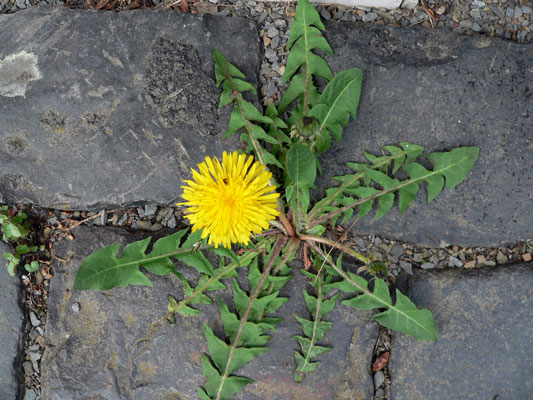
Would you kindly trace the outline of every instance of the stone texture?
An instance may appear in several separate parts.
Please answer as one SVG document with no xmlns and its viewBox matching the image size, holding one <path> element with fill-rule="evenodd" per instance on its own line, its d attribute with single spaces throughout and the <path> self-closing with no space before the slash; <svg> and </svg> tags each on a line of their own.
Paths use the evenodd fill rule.
<svg viewBox="0 0 533 400">
<path fill-rule="evenodd" d="M 203 307 L 204 312 L 198 316 L 190 318 L 177 317 L 175 325 L 164 324 L 158 327 L 151 325 L 165 314 L 169 293 L 180 299 L 183 293 L 172 277 L 151 277 L 153 288 L 143 287 L 116 288 L 106 292 L 86 291 L 80 292 L 71 290 L 75 274 L 82 260 L 89 254 L 102 246 L 115 242 L 126 243 L 141 238 L 124 230 L 100 227 L 81 227 L 74 232 L 75 241 L 61 241 L 55 248 L 55 254 L 62 259 L 71 258 L 67 263 L 56 262 L 51 282 L 46 331 L 46 348 L 42 363 L 43 400 L 64 400 L 90 398 L 104 399 L 197 399 L 197 386 L 204 384 L 200 362 L 202 352 L 207 350 L 201 327 L 206 322 L 220 332 L 221 324 L 218 312 L 214 306 Z M 294 298 L 282 308 L 278 314 L 286 320 L 278 325 L 276 334 L 269 344 L 271 351 L 245 366 L 239 373 L 256 381 L 236 397 L 244 399 L 368 399 L 373 392 L 372 380 L 368 371 L 377 334 L 377 325 L 369 320 L 370 314 L 341 307 L 329 314 L 334 326 L 322 343 L 332 345 L 334 350 L 321 356 L 322 363 L 316 373 L 307 376 L 302 385 L 292 382 L 294 367 L 293 352 L 297 344 L 289 339 L 300 331 L 293 314 L 305 315 L 305 306 L 300 294 L 305 281 L 297 276 L 284 289 L 285 294 Z M 184 267 L 185 274 L 192 272 Z"/>
<path fill-rule="evenodd" d="M 424 343 L 400 334 L 394 334 L 391 356 L 391 399 L 436 399 L 447 398 L 478 399 L 482 398 L 504 400 L 529 399 L 533 390 L 533 315 L 533 263 L 494 268 L 488 268 L 465 271 L 423 272 L 409 278 L 407 294 L 420 307 L 427 307 L 432 311 L 439 329 L 439 341 L 435 343 Z"/>
<path fill-rule="evenodd" d="M 427 29 L 405 29 L 330 22 L 326 24 L 326 35 L 336 54 L 330 63 L 334 71 L 355 67 L 364 69 L 363 85 L 357 121 L 353 121 L 345 128 L 343 141 L 323 156 L 323 170 L 334 176 L 350 172 L 345 166 L 346 161 L 364 161 L 363 149 L 380 155 L 382 146 L 407 141 L 424 146 L 427 152 L 446 151 L 459 146 L 480 146 L 479 159 L 466 181 L 451 191 L 443 191 L 431 204 L 427 204 L 425 187 L 415 203 L 400 217 L 397 206 L 383 218 L 377 221 L 369 214 L 355 226 L 358 233 L 374 233 L 423 245 L 437 246 L 444 244 L 495 246 L 533 237 L 533 172 L 533 145 L 531 128 L 533 124 L 533 47 L 481 36 L 471 37 Z M 324 188 L 325 178 L 320 185 Z"/>
<path fill-rule="evenodd" d="M 259 65 L 259 38 L 254 24 L 247 20 L 143 10 L 113 13 L 69 9 L 61 6 L 27 10 L 11 15 L 0 15 L 0 34 L 3 38 L 0 56 L 0 202 L 27 202 L 46 207 L 80 209 L 121 206 L 139 202 L 170 203 L 179 196 L 180 186 L 190 170 L 208 154 L 221 156 L 224 149 L 234 150 L 238 144 L 238 136 L 222 144 L 222 134 L 227 128 L 230 109 L 217 110 L 220 91 L 216 86 L 211 52 L 217 48 L 244 72 L 251 83 L 256 84 Z"/>
<path fill-rule="evenodd" d="M 0 352 L 0 399 L 16 399 L 19 389 L 19 377 L 21 374 L 21 362 L 19 352 L 20 346 L 22 342 L 23 328 L 23 311 L 21 306 L 21 302 L 20 280 L 16 277 L 12 277 L 8 274 L 5 260 L 2 255 L 5 252 L 12 252 L 12 248 L 0 241 Z"/>
</svg>

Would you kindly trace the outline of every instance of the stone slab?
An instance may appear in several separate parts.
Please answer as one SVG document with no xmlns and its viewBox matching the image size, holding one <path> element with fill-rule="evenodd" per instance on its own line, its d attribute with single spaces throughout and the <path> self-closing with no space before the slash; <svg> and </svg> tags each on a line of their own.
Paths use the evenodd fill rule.
<svg viewBox="0 0 533 400">
<path fill-rule="evenodd" d="M 430 308 L 439 328 L 439 341 L 435 343 L 424 343 L 403 335 L 394 335 L 389 368 L 391 375 L 391 398 L 400 400 L 407 399 L 417 400 L 428 399 L 494 399 L 503 400 L 530 399 L 533 392 L 533 316 L 533 262 L 505 267 L 475 270 L 422 272 L 409 279 L 407 293 L 417 306 Z"/>
<path fill-rule="evenodd" d="M 19 278 L 9 276 L 6 266 L 6 261 L 2 255 L 6 252 L 14 252 L 9 246 L 0 241 L 0 352 L 0 399 L 16 399 L 20 388 L 20 384 L 19 379 L 21 375 L 21 371 L 20 348 L 22 343 L 24 315 L 21 305 L 21 297 L 22 297 Z"/>
<path fill-rule="evenodd" d="M 117 13 L 75 10 L 60 6 L 35 8 L 8 15 L 0 15 L 0 112 L 0 202 L 30 203 L 53 208 L 85 209 L 122 206 L 139 202 L 170 203 L 180 195 L 183 178 L 189 178 L 190 170 L 207 155 L 222 155 L 223 149 L 236 150 L 238 135 L 222 144 L 222 134 L 227 128 L 230 109 L 217 110 L 220 92 L 215 83 L 212 50 L 218 49 L 245 73 L 251 83 L 256 84 L 260 62 L 259 37 L 255 25 L 249 20 L 185 14 L 176 12 L 142 10 Z"/>
<path fill-rule="evenodd" d="M 54 274 L 51 282 L 46 331 L 46 347 L 42 363 L 43 400 L 87 399 L 197 399 L 197 385 L 202 385 L 204 381 L 201 371 L 201 354 L 207 350 L 201 327 L 206 322 L 220 333 L 221 323 L 216 307 L 210 306 L 203 307 L 204 312 L 193 318 L 178 317 L 175 325 L 166 324 L 150 331 L 151 323 L 165 315 L 169 293 L 180 299 L 183 292 L 172 277 L 150 277 L 154 288 L 140 287 L 116 288 L 105 292 L 72 290 L 75 274 L 82 260 L 89 254 L 102 246 L 115 242 L 127 243 L 141 237 L 123 230 L 82 226 L 74 232 L 75 241 L 63 241 L 55 246 L 55 254 L 62 259 L 71 259 L 66 263 L 55 261 Z M 277 326 L 277 332 L 269 344 L 271 351 L 246 365 L 239 373 L 255 380 L 254 384 L 248 386 L 236 398 L 242 400 L 314 398 L 318 400 L 341 399 L 370 399 L 373 392 L 372 380 L 368 371 L 378 330 L 377 325 L 370 320 L 369 312 L 358 312 L 344 307 L 336 309 L 329 316 L 335 327 L 326 336 L 323 343 L 332 345 L 334 349 L 320 357 L 321 364 L 316 372 L 307 376 L 302 384 L 293 383 L 292 376 L 295 367 L 293 352 L 297 344 L 289 339 L 300 331 L 293 314 L 306 315 L 301 293 L 305 281 L 297 276 L 282 291 L 293 298 L 278 312 L 284 321 Z M 183 267 L 183 273 L 191 273 L 190 269 Z"/>
<path fill-rule="evenodd" d="M 498 246 L 533 237 L 533 57 L 533 47 L 481 36 L 464 36 L 445 31 L 420 28 L 405 29 L 344 23 L 326 23 L 326 35 L 336 54 L 329 64 L 335 72 L 348 68 L 358 67 L 364 70 L 362 93 L 356 122 L 352 121 L 345 129 L 342 141 L 323 156 L 323 170 L 332 175 L 348 173 L 345 163 L 349 161 L 364 161 L 363 149 L 380 155 L 382 146 L 408 141 L 424 146 L 427 152 L 446 151 L 458 146 L 480 146 L 479 159 L 466 181 L 451 191 L 444 191 L 428 206 L 424 187 L 415 203 L 401 217 L 396 206 L 383 218 L 377 221 L 370 214 L 358 222 L 355 231 L 362 234 L 376 233 L 388 237 L 430 246 L 457 244 L 468 246 Z M 319 185 L 324 188 L 325 178 Z"/>
</svg>

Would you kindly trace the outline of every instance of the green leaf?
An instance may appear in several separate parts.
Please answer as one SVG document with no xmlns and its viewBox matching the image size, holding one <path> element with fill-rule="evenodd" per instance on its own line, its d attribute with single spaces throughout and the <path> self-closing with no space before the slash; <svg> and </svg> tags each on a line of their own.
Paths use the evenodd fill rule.
<svg viewBox="0 0 533 400">
<path fill-rule="evenodd" d="M 301 271 L 310 279 L 316 291 L 316 297 L 308 293 L 304 288 L 303 293 L 306 305 L 311 315 L 310 320 L 294 315 L 301 326 L 305 336 L 297 335 L 293 337 L 300 345 L 301 352 L 295 351 L 295 359 L 297 366 L 294 373 L 294 379 L 298 382 L 302 381 L 306 373 L 313 372 L 319 365 L 319 361 L 313 361 L 314 359 L 325 352 L 330 351 L 330 347 L 316 345 L 332 327 L 332 322 L 321 321 L 328 313 L 332 311 L 338 299 L 340 294 L 338 294 L 328 299 L 326 295 L 332 287 L 326 289 L 323 276 L 318 277 L 306 271 Z"/>
<path fill-rule="evenodd" d="M 17 246 L 15 250 L 16 254 L 22 255 L 30 253 L 31 250 L 29 246 L 25 244 L 17 245 Z"/>
<path fill-rule="evenodd" d="M 433 317 L 430 311 L 426 309 L 417 309 L 415 305 L 405 296 L 398 290 L 396 290 L 396 302 L 393 306 L 387 285 L 383 279 L 376 278 L 373 292 L 367 292 L 350 299 L 342 301 L 342 304 L 358 309 L 369 310 L 377 308 L 386 308 L 387 310 L 374 315 L 373 318 L 388 328 L 405 333 L 417 339 L 425 341 L 436 341 L 438 337 L 438 331 Z"/>
<path fill-rule="evenodd" d="M 204 334 L 206 338 L 211 358 L 220 371 L 225 371 L 231 350 L 231 346 L 226 343 L 214 335 L 214 334 L 207 324 L 204 324 Z M 269 351 L 269 349 L 264 347 L 237 347 L 234 352 L 229 366 L 228 373 L 229 374 L 238 369 L 259 355 Z"/>
<path fill-rule="evenodd" d="M 30 261 L 32 262 L 28 264 L 25 264 L 25 268 L 29 273 L 34 272 L 38 270 L 39 268 L 39 262 L 35 260 L 34 261 Z"/>
<path fill-rule="evenodd" d="M 157 274 L 163 274 L 175 271 L 170 257 L 184 257 L 188 262 L 192 261 L 186 256 L 191 254 L 191 248 L 184 249 L 180 247 L 180 240 L 187 230 L 183 230 L 159 240 L 154 244 L 151 254 L 146 254 L 146 250 L 150 242 L 151 237 L 126 245 L 123 250 L 120 259 L 118 255 L 121 247 L 118 243 L 107 246 L 97 251 L 86 258 L 81 265 L 75 278 L 74 285 L 74 290 L 84 290 L 88 289 L 107 290 L 117 286 L 124 287 L 128 285 L 141 285 L 152 286 L 151 282 L 139 269 L 142 265 L 151 272 Z M 193 266 L 199 267 L 194 260 Z"/>
<path fill-rule="evenodd" d="M 340 142 L 342 130 L 348 122 L 350 117 L 356 118 L 356 112 L 360 97 L 362 77 L 362 70 L 356 68 L 341 71 L 330 81 L 318 99 L 318 104 L 313 107 L 307 116 L 317 118 L 320 122 L 317 135 L 321 136 L 323 131 L 327 130 Z"/>
<path fill-rule="evenodd" d="M 387 310 L 373 316 L 380 324 L 387 327 L 407 334 L 419 340 L 435 342 L 438 340 L 438 330 L 432 314 L 428 309 L 417 309 L 410 299 L 402 294 L 399 290 L 396 290 L 396 303 L 394 307 L 391 307 Z"/>
<path fill-rule="evenodd" d="M 213 52 L 213 59 L 215 63 L 215 74 L 218 86 L 226 79 L 235 77 L 245 79 L 246 77 L 240 70 L 229 62 L 220 51 L 215 49 Z"/>
<path fill-rule="evenodd" d="M 464 181 L 466 177 L 473 167 L 475 161 L 477 160 L 479 152 L 479 148 L 475 147 L 459 147 L 461 148 L 456 148 L 449 152 L 437 152 L 428 154 L 428 158 L 434 163 L 434 170 L 440 172 L 446 179 L 446 188 L 450 190 L 456 187 L 460 183 Z"/>
<path fill-rule="evenodd" d="M 245 386 L 253 382 L 253 380 L 247 378 L 234 376 L 225 377 L 223 382 L 223 377 L 215 367 L 211 363 L 208 357 L 204 353 L 202 356 L 202 370 L 204 375 L 208 380 L 206 386 L 206 391 L 200 387 L 198 390 L 199 396 L 203 399 L 214 399 L 220 393 L 219 399 L 229 399 L 233 398 L 235 394 Z"/>
<path fill-rule="evenodd" d="M 395 192 L 398 192 L 400 213 L 403 213 L 416 197 L 420 183 L 427 182 L 428 186 L 428 201 L 432 201 L 442 190 L 445 181 L 447 188 L 454 188 L 458 183 L 463 181 L 472 168 L 478 156 L 479 149 L 475 147 L 463 147 L 454 149 L 450 152 L 434 153 L 426 155 L 434 164 L 432 171 L 412 160 L 421 154 L 422 147 L 405 142 L 401 144 L 403 152 L 396 148 L 386 147 L 392 155 L 379 157 L 366 153 L 367 158 L 374 164 L 370 167 L 360 164 L 352 163 L 348 165 L 355 170 L 356 174 L 335 177 L 342 184 L 329 192 L 327 197 L 319 202 L 309 214 L 310 221 L 316 218 L 318 212 L 323 212 L 329 209 L 331 203 L 335 201 L 347 207 L 360 207 L 359 217 L 367 214 L 371 209 L 374 200 L 378 199 L 378 210 L 375 218 L 383 217 L 393 206 Z M 398 167 L 398 163 L 406 162 L 400 167 L 409 175 L 409 179 L 400 180 L 389 176 L 385 167 L 389 167 L 393 159 L 396 164 L 393 169 Z M 344 210 L 334 209 L 320 219 L 330 218 Z M 353 200 L 343 193 L 359 196 L 359 199 Z M 375 184 L 381 185 L 382 189 L 378 191 L 375 188 Z"/>
<path fill-rule="evenodd" d="M 2 224 L 2 231 L 7 239 L 17 239 L 22 237 L 25 235 L 23 235 L 21 227 L 9 222 L 6 222 Z"/>
<path fill-rule="evenodd" d="M 313 81 L 313 77 L 320 77 L 328 81 L 332 79 L 333 75 L 326 61 L 320 56 L 314 53 L 313 50 L 321 50 L 333 56 L 332 50 L 322 33 L 325 29 L 318 13 L 308 0 L 300 0 L 297 5 L 295 18 L 291 27 L 287 47 L 290 51 L 287 61 L 283 81 L 285 83 L 291 80 L 289 87 L 282 98 L 278 106 L 279 113 L 283 111 L 295 98 L 302 96 L 302 109 L 304 117 L 308 111 L 308 107 L 315 104 L 319 94 L 316 86 Z"/>
<path fill-rule="evenodd" d="M 287 172 L 290 179 L 294 182 L 297 187 L 309 187 L 314 184 L 316 176 L 316 157 L 310 149 L 307 146 L 297 143 L 292 145 L 287 154 Z"/>
<path fill-rule="evenodd" d="M 7 253 L 3 253 L 4 258 L 8 261 L 6 267 L 10 276 L 14 276 L 16 274 L 17 268 L 20 262 L 20 258 L 14 254 L 5 252 Z"/>
</svg>

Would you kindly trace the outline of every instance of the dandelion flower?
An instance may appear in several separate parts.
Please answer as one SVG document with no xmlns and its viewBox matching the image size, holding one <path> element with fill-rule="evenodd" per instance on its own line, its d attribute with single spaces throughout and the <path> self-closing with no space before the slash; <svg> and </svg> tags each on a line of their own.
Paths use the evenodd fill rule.
<svg viewBox="0 0 533 400">
<path fill-rule="evenodd" d="M 184 190 L 182 197 L 187 201 L 179 204 L 187 206 L 186 217 L 193 224 L 192 232 L 203 229 L 201 238 L 209 237 L 208 242 L 216 247 L 221 244 L 228 249 L 232 243 L 239 243 L 248 244 L 252 233 L 260 233 L 269 226 L 269 222 L 279 215 L 276 200 L 280 194 L 273 191 L 277 188 L 270 185 L 269 181 L 272 176 L 259 161 L 253 162 L 253 155 L 246 158 L 245 154 L 234 152 L 230 154 L 224 152 L 222 163 L 216 158 L 206 157 L 204 162 L 198 164 L 199 172 L 191 168 L 193 180 L 185 180 L 186 186 L 181 186 Z"/>
</svg>

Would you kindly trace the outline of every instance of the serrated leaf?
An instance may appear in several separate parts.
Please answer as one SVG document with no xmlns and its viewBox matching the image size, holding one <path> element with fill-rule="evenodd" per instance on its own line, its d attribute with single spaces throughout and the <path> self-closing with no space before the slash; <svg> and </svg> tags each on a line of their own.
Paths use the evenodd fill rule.
<svg viewBox="0 0 533 400">
<path fill-rule="evenodd" d="M 362 71 L 357 68 L 340 71 L 328 84 L 316 102 L 319 103 L 313 107 L 307 116 L 317 118 L 320 123 L 318 129 L 318 137 L 324 130 L 328 130 L 339 142 L 341 138 L 342 129 L 348 123 L 350 116 L 356 119 L 356 112 L 360 97 L 362 77 Z"/>
<path fill-rule="evenodd" d="M 353 298 L 342 301 L 342 304 L 347 305 L 354 308 L 365 310 L 370 310 L 376 308 L 381 308 L 392 305 L 388 287 L 383 279 L 376 278 L 374 282 L 375 282 L 374 291 L 371 293 L 365 293 L 357 296 Z"/>
<path fill-rule="evenodd" d="M 243 79 L 247 77 L 240 70 L 229 62 L 220 51 L 215 49 L 213 52 L 213 59 L 215 63 L 215 74 L 217 82 L 216 82 L 218 87 L 224 79 L 228 79 L 230 77 L 235 77 Z"/>
<path fill-rule="evenodd" d="M 214 334 L 207 324 L 204 324 L 204 335 L 206 338 L 211 358 L 220 371 L 225 371 L 227 367 L 231 346 L 220 339 Z M 269 349 L 264 347 L 237 347 L 234 351 L 228 370 L 228 374 L 230 374 L 252 360 L 259 355 L 269 351 Z"/>
<path fill-rule="evenodd" d="M 304 333 L 308 338 L 314 337 L 315 343 L 322 339 L 325 334 L 332 328 L 332 323 L 325 321 L 313 321 L 307 320 L 296 315 L 294 316 L 298 321 L 301 325 Z M 307 350 L 302 349 L 302 352 L 306 352 Z"/>
<path fill-rule="evenodd" d="M 77 273 L 74 283 L 74 290 L 84 290 L 88 289 L 107 290 L 117 286 L 124 287 L 128 285 L 140 285 L 153 286 L 148 278 L 138 269 L 142 266 L 154 274 L 165 274 L 174 270 L 170 257 L 177 258 L 182 255 L 190 253 L 191 249 L 180 248 L 180 240 L 187 230 L 183 230 L 159 240 L 154 244 L 151 254 L 146 254 L 146 250 L 150 242 L 151 237 L 124 246 L 120 259 L 118 256 L 121 246 L 117 243 L 105 247 L 88 256 L 82 263 Z"/>
<path fill-rule="evenodd" d="M 309 105 L 314 105 L 318 99 L 319 93 L 317 88 L 313 81 L 314 76 L 323 78 L 328 81 L 332 79 L 333 75 L 326 61 L 320 56 L 314 53 L 313 50 L 321 50 L 331 55 L 333 54 L 330 46 L 322 34 L 324 27 L 316 10 L 307 0 L 300 0 L 297 5 L 295 18 L 291 27 L 287 47 L 290 51 L 283 78 L 284 83 L 291 81 L 289 87 L 283 96 L 278 106 L 278 111 L 281 112 L 298 97 L 302 96 L 302 116 L 307 114 Z"/>
<path fill-rule="evenodd" d="M 332 323 L 320 320 L 332 311 L 340 294 L 338 294 L 329 299 L 323 293 L 328 293 L 329 289 L 323 291 L 325 288 L 323 276 L 316 276 L 308 271 L 303 271 L 304 275 L 311 279 L 312 284 L 316 291 L 316 297 L 310 294 L 304 288 L 303 292 L 306 305 L 311 315 L 311 320 L 294 315 L 302 327 L 303 332 L 306 337 L 300 335 L 292 336 L 299 344 L 301 349 L 301 353 L 295 351 L 295 359 L 297 366 L 294 375 L 294 379 L 299 382 L 303 379 L 305 373 L 314 371 L 320 363 L 312 360 L 324 352 L 331 350 L 332 348 L 316 345 L 332 327 Z"/>
<path fill-rule="evenodd" d="M 224 377 L 224 382 L 222 376 L 216 368 L 211 363 L 208 357 L 204 353 L 202 356 L 202 369 L 204 376 L 206 376 L 208 380 L 206 384 L 206 390 L 199 390 L 199 395 L 204 398 L 214 398 L 219 394 L 218 398 L 225 400 L 233 398 L 235 394 L 245 386 L 253 382 L 253 380 L 244 377 L 230 376 Z"/>
<path fill-rule="evenodd" d="M 426 309 L 417 309 L 415 305 L 405 296 L 398 290 L 396 290 L 396 302 L 393 306 L 388 288 L 384 280 L 376 278 L 373 292 L 364 293 L 353 298 L 343 301 L 342 304 L 358 309 L 367 310 L 378 308 L 387 308 L 387 310 L 373 316 L 378 322 L 387 327 L 407 334 L 420 340 L 429 341 L 436 341 L 438 336 L 437 328 L 433 317 L 430 311 Z"/>
<path fill-rule="evenodd" d="M 466 177 L 473 167 L 475 161 L 477 160 L 479 152 L 479 148 L 475 147 L 458 147 L 449 152 L 440 152 L 430 153 L 427 157 L 435 164 L 433 169 L 444 175 L 446 179 L 446 188 L 450 190 L 456 187 L 460 183 L 464 181 Z"/>
<path fill-rule="evenodd" d="M 428 202 L 431 202 L 442 190 L 444 186 L 444 177 L 437 174 L 432 176 L 431 172 L 426 169 L 421 165 L 415 162 L 405 164 L 402 168 L 409 176 L 412 180 L 422 176 L 428 176 L 425 180 L 428 184 L 427 190 L 428 196 Z M 411 184 L 411 189 L 415 189 L 414 188 Z M 418 184 L 416 188 L 418 192 Z M 415 195 L 416 198 L 416 192 Z"/>
<path fill-rule="evenodd" d="M 402 294 L 399 290 L 396 290 L 396 301 L 395 306 L 388 309 L 388 310 L 373 316 L 378 322 L 387 327 L 407 334 L 419 340 L 436 342 L 438 339 L 438 329 L 432 314 L 428 309 L 417 309 L 410 299 Z"/>
<path fill-rule="evenodd" d="M 259 347 L 267 343 L 270 338 L 271 337 L 265 333 L 275 330 L 274 325 L 266 322 L 256 323 L 247 321 L 244 324 L 238 346 Z M 233 343 L 240 325 L 240 321 L 236 315 L 230 311 L 226 303 L 219 299 L 219 307 L 225 332 Z"/>
</svg>

